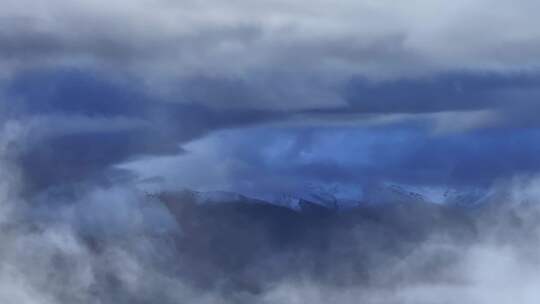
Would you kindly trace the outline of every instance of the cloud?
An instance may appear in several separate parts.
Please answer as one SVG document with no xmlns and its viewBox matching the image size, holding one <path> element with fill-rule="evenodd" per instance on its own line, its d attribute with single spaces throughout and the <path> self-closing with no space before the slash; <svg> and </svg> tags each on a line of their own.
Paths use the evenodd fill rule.
<svg viewBox="0 0 540 304">
<path fill-rule="evenodd" d="M 533 12 L 536 4 L 528 1 L 519 6 L 496 5 L 486 12 L 484 0 L 447 2 L 417 1 L 413 4 L 344 0 L 332 5 L 320 2 L 300 2 L 266 1 L 257 5 L 241 0 L 230 3 L 187 1 L 176 3 L 168 1 L 118 1 L 113 4 L 100 1 L 71 2 L 56 0 L 29 3 L 9 1 L 0 14 L 1 31 L 0 64 L 3 68 L 1 111 L 3 120 L 14 118 L 34 127 L 20 159 L 31 188 L 37 191 L 54 184 L 100 176 L 114 165 L 147 155 L 164 155 L 182 152 L 178 147 L 215 131 L 267 123 L 288 127 L 292 125 L 322 126 L 355 125 L 359 128 L 375 125 L 430 127 L 439 135 L 481 129 L 501 129 L 538 128 L 536 101 L 539 90 L 537 49 L 540 39 L 534 30 Z M 298 170 L 341 175 L 339 167 L 326 160 Z"/>
<path fill-rule="evenodd" d="M 353 126 L 315 127 L 297 126 L 288 128 L 264 126 L 218 132 L 183 146 L 185 153 L 175 156 L 149 158 L 125 163 L 120 168 L 132 170 L 139 175 L 141 180 L 154 177 L 163 177 L 168 188 L 187 187 L 204 190 L 228 190 L 257 195 L 267 195 L 299 192 L 311 183 L 322 185 L 340 185 L 344 189 L 354 190 L 367 189 L 375 182 L 390 182 L 422 187 L 445 188 L 466 188 L 473 187 L 486 188 L 496 182 L 517 176 L 534 174 L 540 170 L 536 161 L 539 147 L 534 139 L 538 136 L 538 129 L 501 129 L 439 134 L 433 134 L 430 128 L 410 124 L 390 127 L 375 126 L 360 128 Z"/>
<path fill-rule="evenodd" d="M 152 98 L 130 83 L 100 77 L 99 73 L 88 71 L 64 70 L 47 71 L 31 71 L 14 80 L 5 91 L 7 97 L 0 103 L 8 109 L 6 119 L 16 120 L 27 129 L 27 137 L 21 145 L 21 150 L 17 157 L 27 179 L 25 185 L 29 193 L 45 189 L 50 186 L 81 181 L 90 178 L 107 178 L 108 170 L 112 165 L 131 159 L 148 155 L 158 155 L 175 154 L 181 152 L 179 144 L 201 137 L 214 130 L 223 129 L 263 122 L 277 118 L 277 113 L 243 109 L 213 109 L 194 102 L 178 103 Z"/>
<path fill-rule="evenodd" d="M 278 62 L 293 57 L 290 52 L 309 49 L 305 57 L 298 56 L 300 63 L 316 60 L 343 62 L 348 64 L 363 63 L 377 54 L 382 57 L 398 58 L 401 54 L 405 60 L 396 60 L 401 66 L 411 65 L 409 52 L 432 62 L 434 66 L 451 66 L 462 60 L 462 67 L 519 66 L 520 61 L 529 66 L 538 37 L 533 29 L 534 22 L 526 17 L 531 15 L 537 3 L 527 1 L 518 6 L 499 4 L 486 13 L 483 0 L 468 2 L 460 1 L 455 3 L 419 1 L 414 4 L 397 4 L 386 1 L 376 3 L 369 1 L 354 2 L 345 0 L 332 5 L 320 2 L 299 2 L 293 5 L 280 1 L 267 1 L 256 6 L 246 1 L 236 1 L 232 3 L 184 1 L 177 3 L 166 1 L 155 1 L 151 4 L 143 1 L 121 1 L 114 4 L 86 0 L 77 4 L 61 1 L 39 2 L 34 5 L 35 9 L 30 11 L 24 2 L 7 3 L 3 18 L 16 26 L 3 34 L 21 38 L 12 40 L 3 47 L 7 52 L 19 43 L 26 50 L 39 50 L 48 48 L 25 47 L 24 41 L 39 41 L 38 37 L 50 38 L 41 40 L 57 47 L 51 53 L 64 55 L 62 49 L 74 57 L 83 55 L 105 60 L 118 50 L 131 55 L 126 58 L 138 59 L 147 52 L 158 57 L 163 54 L 179 59 L 178 66 L 188 65 L 186 58 L 196 65 L 215 64 L 216 60 L 204 63 L 203 58 L 223 59 L 223 56 L 236 55 L 236 67 L 252 67 L 260 63 Z M 528 46 L 520 59 L 515 52 L 517 45 Z M 84 24 L 76 35 L 69 31 L 76 24 Z M 234 67 L 230 63 L 223 61 L 221 67 Z M 198 46 L 204 46 L 199 53 L 195 53 Z M 242 55 L 248 53 L 259 59 Z M 384 66 L 383 60 L 377 60 L 378 64 Z M 187 40 L 192 45 L 184 45 Z"/>
<path fill-rule="evenodd" d="M 540 5 L 532 0 L 509 4 L 475 0 L 406 2 L 361 0 L 315 1 L 200 1 L 6 0 L 0 12 L 0 270 L 0 302 L 36 303 L 303 303 L 307 302 L 378 303 L 481 303 L 538 303 L 538 207 L 539 133 L 538 116 L 540 45 L 536 15 Z M 415 187 L 484 189 L 487 203 L 482 210 L 462 210 L 443 205 L 414 203 L 339 213 L 303 214 L 275 206 L 230 204 L 197 206 L 184 197 L 149 196 L 137 189 L 152 182 L 170 189 L 231 190 L 263 197 L 303 191 L 307 185 L 335 187 L 357 194 L 382 181 Z"/>
<path fill-rule="evenodd" d="M 453 183 L 460 178 L 469 182 L 486 184 L 503 175 L 533 170 L 532 156 L 501 139 L 504 133 L 531 138 L 537 127 L 537 116 L 533 110 L 539 84 L 537 74 L 504 75 L 492 74 L 452 74 L 372 83 L 364 78 L 350 79 L 345 86 L 335 89 L 345 103 L 331 109 L 323 102 L 308 111 L 294 101 L 309 99 L 311 95 L 320 97 L 318 90 L 313 91 L 307 86 L 302 88 L 305 95 L 291 100 L 285 87 L 279 92 L 273 91 L 272 82 L 266 87 L 264 81 L 252 87 L 253 82 L 200 77 L 181 83 L 177 93 L 167 96 L 148 93 L 137 79 L 117 79 L 96 70 L 57 69 L 53 70 L 30 70 L 12 79 L 4 89 L 4 98 L 0 103 L 5 109 L 6 119 L 16 119 L 28 128 L 27 138 L 18 157 L 27 180 L 26 186 L 29 193 L 43 190 L 50 186 L 82 181 L 86 179 L 103 180 L 116 179 L 120 176 L 113 166 L 147 156 L 172 155 L 184 152 L 180 146 L 218 131 L 259 125 L 278 130 L 279 137 L 301 140 L 294 145 L 327 145 L 321 142 L 311 143 L 300 138 L 324 138 L 326 127 L 338 138 L 348 138 L 334 145 L 339 148 L 357 145 L 352 133 L 367 134 L 363 129 L 372 130 L 388 143 L 382 150 L 392 150 L 388 144 L 400 138 L 394 130 L 419 129 L 418 138 L 405 135 L 417 150 L 410 150 L 408 144 L 399 143 L 403 148 L 400 155 L 370 160 L 375 164 L 357 166 L 350 161 L 335 158 L 356 158 L 352 153 L 344 155 L 335 148 L 326 152 L 325 159 L 315 158 L 298 164 L 282 173 L 299 178 L 304 177 L 360 183 L 368 177 L 399 179 L 411 178 L 410 183 L 431 180 L 435 183 Z M 252 144 L 266 136 L 246 135 L 247 145 L 237 141 L 228 145 L 240 145 L 227 156 L 235 166 L 247 166 L 233 171 L 251 172 L 254 183 L 265 183 L 263 177 L 251 168 L 254 154 L 261 158 L 253 163 L 266 164 L 265 143 Z M 263 100 L 280 108 L 247 106 L 254 100 Z M 478 140 L 487 144 L 478 155 L 467 147 L 475 144 Z M 502 159 L 493 153 L 491 141 L 501 151 L 509 151 L 508 158 Z M 445 149 L 456 150 L 458 159 L 451 163 L 444 154 Z M 279 161 L 287 166 L 292 162 L 284 157 L 267 166 L 281 167 Z M 466 167 L 479 168 L 484 165 L 477 175 L 465 173 Z M 313 129 L 299 137 L 298 130 Z M 213 148 L 228 153 L 221 144 Z M 517 165 L 515 169 L 494 169 L 508 168 L 512 164 Z M 417 172 L 417 177 L 403 172 Z M 420 166 L 420 170 L 413 170 L 413 166 Z M 388 164 L 384 170 L 381 164 Z"/>
<path fill-rule="evenodd" d="M 538 233 L 537 206 L 529 203 L 538 197 L 538 179 L 525 177 L 495 184 L 491 205 L 474 216 L 470 213 L 438 205 L 411 204 L 409 209 L 397 205 L 384 208 L 323 215 L 300 214 L 290 210 L 268 205 L 219 204 L 211 206 L 197 206 L 184 199 L 166 196 L 150 197 L 138 192 L 132 183 L 118 183 L 113 186 L 90 185 L 67 197 L 49 192 L 40 197 L 23 198 L 17 185 L 25 180 L 16 178 L 17 166 L 12 160 L 26 131 L 23 125 L 11 122 L 3 127 L 0 148 L 1 177 L 0 182 L 0 209 L 14 211 L 0 221 L 0 239 L 5 246 L 0 252 L 0 300 L 27 303 L 177 303 L 184 300 L 193 303 L 272 303 L 312 301 L 354 303 L 360 299 L 367 303 L 443 303 L 455 300 L 466 303 L 505 303 L 509 299 L 518 299 L 523 303 L 537 303 L 537 265 Z M 286 141 L 286 145 L 279 144 L 264 148 L 269 157 L 295 156 L 314 148 L 331 149 L 332 143 L 320 145 L 320 133 L 309 134 L 300 141 L 263 131 L 273 139 L 269 142 Z M 224 142 L 243 141 L 225 134 Z M 335 137 L 328 132 L 324 137 L 329 140 Z M 237 150 L 239 145 L 230 145 L 228 149 Z"/>
<path fill-rule="evenodd" d="M 177 83 L 194 79 L 210 81 L 218 88 L 231 88 L 241 96 L 247 107 L 279 109 L 289 106 L 293 108 L 334 107 L 342 105 L 343 101 L 333 88 L 354 76 L 359 76 L 372 80 L 408 78 L 412 76 L 428 76 L 443 73 L 468 71 L 472 73 L 535 71 L 540 60 L 537 56 L 540 39 L 534 30 L 535 1 L 527 1 L 518 6 L 498 4 L 486 12 L 484 0 L 448 2 L 417 1 L 413 4 L 397 4 L 386 1 L 343 1 L 330 5 L 320 2 L 299 2 L 293 5 L 280 1 L 266 1 L 255 6 L 247 1 L 236 1 L 232 3 L 185 1 L 174 3 L 167 1 L 120 1 L 113 4 L 100 1 L 84 1 L 75 3 L 58 0 L 51 2 L 31 2 L 33 10 L 28 10 L 29 3 L 9 1 L 0 18 L 5 25 L 0 33 L 3 43 L 0 49 L 4 70 L 17 74 L 19 70 L 54 66 L 101 69 L 112 75 L 130 75 L 144 79 L 150 91 L 174 92 Z M 204 102 L 220 106 L 224 103 L 235 104 L 233 100 L 224 100 L 214 98 L 202 98 Z M 284 98 L 295 102 L 280 102 Z"/>
</svg>

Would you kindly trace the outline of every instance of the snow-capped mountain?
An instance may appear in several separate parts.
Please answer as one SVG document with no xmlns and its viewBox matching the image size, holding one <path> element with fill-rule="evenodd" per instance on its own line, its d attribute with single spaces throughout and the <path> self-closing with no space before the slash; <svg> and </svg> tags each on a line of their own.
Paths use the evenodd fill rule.
<svg viewBox="0 0 540 304">
<path fill-rule="evenodd" d="M 302 201 L 304 204 L 307 202 L 332 210 L 342 210 L 357 207 L 360 201 L 360 197 L 355 193 L 351 193 L 349 189 L 334 184 L 332 185 L 323 185 L 311 183 L 294 193 L 286 194 L 282 194 L 269 199 L 272 203 L 295 210 L 300 210 Z"/>
<path fill-rule="evenodd" d="M 179 201 L 188 201 L 200 205 L 208 205 L 232 203 L 253 204 L 266 204 L 278 206 L 300 212 L 308 210 L 320 209 L 330 211 L 340 211 L 360 207 L 414 203 L 432 203 L 429 199 L 418 193 L 397 185 L 382 185 L 373 188 L 366 192 L 363 197 L 356 200 L 345 197 L 335 188 L 330 188 L 311 186 L 297 193 L 291 194 L 283 194 L 264 199 L 259 199 L 234 192 L 222 191 L 211 191 L 205 192 L 189 190 L 183 190 L 175 192 L 167 192 L 159 194 L 162 198 L 173 198 Z"/>
<path fill-rule="evenodd" d="M 427 203 L 431 203 L 431 201 L 421 194 L 413 191 L 408 190 L 401 186 L 392 184 L 390 185 L 381 185 L 373 187 L 367 190 L 365 194 L 364 198 L 362 202 L 363 205 L 376 205 L 397 204 L 401 204 L 414 202 Z"/>
<path fill-rule="evenodd" d="M 474 189 L 463 191 L 459 191 L 455 189 L 448 189 L 443 196 L 443 200 L 444 204 L 451 206 L 461 207 L 468 208 L 472 208 L 480 206 L 485 204 L 489 199 L 488 195 L 485 190 L 478 189 Z"/>
<path fill-rule="evenodd" d="M 173 198 L 176 199 L 186 201 L 200 205 L 208 205 L 228 203 L 246 203 L 267 204 L 267 202 L 265 201 L 249 197 L 238 193 L 226 191 L 196 191 L 188 189 L 183 189 L 183 190 L 171 192 L 163 192 L 156 195 L 159 196 L 163 199 Z"/>
</svg>

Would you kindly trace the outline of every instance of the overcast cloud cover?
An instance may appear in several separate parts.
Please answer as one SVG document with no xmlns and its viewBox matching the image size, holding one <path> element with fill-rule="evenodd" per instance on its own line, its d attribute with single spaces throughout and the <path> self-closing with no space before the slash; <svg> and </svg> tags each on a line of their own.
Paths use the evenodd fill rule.
<svg viewBox="0 0 540 304">
<path fill-rule="evenodd" d="M 536 303 L 538 278 L 536 207 L 540 158 L 540 35 L 539 1 L 496 2 L 481 0 L 433 1 L 345 0 L 329 1 L 103 0 L 0 0 L 0 273 L 0 303 L 157 303 L 239 301 L 258 303 L 354 302 L 361 294 L 366 303 L 503 303 L 519 297 L 521 303 Z M 196 208 L 194 217 L 209 218 L 196 232 L 206 236 L 221 232 L 218 225 L 233 226 L 222 243 L 237 244 L 242 225 L 258 227 L 244 237 L 277 240 L 253 245 L 268 249 L 268 255 L 238 266 L 233 253 L 249 251 L 249 242 L 232 246 L 220 257 L 209 254 L 199 261 L 193 257 L 214 250 L 180 234 L 184 217 L 157 202 L 149 203 L 144 193 L 185 189 L 234 191 L 261 199 L 308 191 L 314 187 L 331 188 L 350 199 L 364 199 L 369 192 L 391 183 L 421 192 L 438 203 L 447 190 L 487 194 L 485 200 L 505 207 L 492 207 L 473 215 L 449 215 L 449 223 L 430 222 L 413 225 L 405 219 L 432 217 L 432 209 L 390 216 L 371 226 L 332 217 L 323 223 L 303 217 L 293 230 L 304 231 L 318 225 L 320 236 L 308 231 L 286 246 L 272 224 L 258 222 L 258 211 L 245 216 L 243 209 L 206 214 Z M 434 285 L 411 259 L 433 259 L 442 268 Z M 448 234 L 445 227 L 476 227 L 463 233 L 473 240 L 472 244 Z M 352 279 L 338 286 L 330 285 L 324 276 Z M 402 224 L 420 237 L 410 240 L 398 229 Z M 359 251 L 363 255 L 362 270 L 353 271 Z M 457 261 L 446 263 L 438 259 L 450 251 Z M 259 284 L 256 292 L 242 284 L 251 279 Z M 295 260 L 304 253 L 313 263 L 308 265 Z M 366 286 L 362 271 L 376 273 Z M 281 222 L 298 216 L 276 212 Z M 300 280 L 286 270 L 290 267 L 304 276 Z M 214 273 L 213 279 L 199 277 L 192 273 Z M 349 244 L 374 243 L 363 249 Z M 355 219 L 372 217 L 361 213 Z"/>
<path fill-rule="evenodd" d="M 402 129 L 416 140 L 443 147 L 476 136 L 468 134 L 459 139 L 455 133 L 486 132 L 477 136 L 491 143 L 478 149 L 493 149 L 504 145 L 512 162 L 532 164 L 534 147 L 537 122 L 537 99 L 540 80 L 537 69 L 540 40 L 534 13 L 539 5 L 533 1 L 493 4 L 486 1 L 415 1 L 404 3 L 385 1 L 294 2 L 270 1 L 255 4 L 250 1 L 117 1 L 110 3 L 95 1 L 6 1 L 0 14 L 2 101 L 3 115 L 32 125 L 32 137 L 21 155 L 23 166 L 48 165 L 55 168 L 62 161 L 62 170 L 44 169 L 31 177 L 37 190 L 51 183 L 82 178 L 100 173 L 111 166 L 142 155 L 179 153 L 181 145 L 214 131 L 260 124 L 313 126 L 342 125 L 362 131 L 365 124 L 378 128 L 378 145 L 388 144 L 386 128 Z M 457 143 L 460 155 L 455 166 L 493 167 L 489 160 L 479 159 L 470 148 Z M 509 137 L 523 138 L 517 143 L 528 147 L 510 147 Z M 446 168 L 444 160 L 427 159 L 426 163 Z M 399 144 L 406 150 L 419 148 L 404 139 Z M 531 167 L 509 166 L 510 175 Z M 388 167 L 404 172 L 406 164 L 399 162 Z M 483 182 L 500 177 L 496 172 L 486 173 Z M 348 140 L 341 145 L 357 145 L 359 140 Z M 371 166 L 381 166 L 382 161 L 375 161 Z M 449 140 L 431 137 L 443 137 L 452 134 Z"/>
</svg>

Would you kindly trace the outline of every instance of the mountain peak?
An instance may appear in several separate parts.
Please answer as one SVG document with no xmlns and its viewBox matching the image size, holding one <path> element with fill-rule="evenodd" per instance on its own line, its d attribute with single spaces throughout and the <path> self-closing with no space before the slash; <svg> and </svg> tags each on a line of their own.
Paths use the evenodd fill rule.
<svg viewBox="0 0 540 304">
<path fill-rule="evenodd" d="M 381 185 L 373 187 L 366 191 L 364 199 L 364 203 L 371 205 L 376 205 L 399 204 L 415 202 L 428 203 L 432 202 L 422 195 L 416 192 L 408 190 L 401 186 L 393 184 L 388 185 Z"/>
<path fill-rule="evenodd" d="M 187 201 L 201 205 L 208 205 L 232 203 L 251 204 L 267 204 L 286 208 L 299 212 L 304 212 L 318 210 L 315 212 L 325 211 L 323 212 L 351 209 L 364 205 L 368 205 L 372 206 L 379 205 L 404 204 L 411 203 L 432 203 L 421 194 L 406 189 L 397 185 L 387 185 L 383 186 L 375 187 L 366 193 L 364 200 L 342 199 L 337 197 L 335 193 L 324 188 L 318 187 L 312 187 L 306 192 L 295 194 L 282 194 L 270 199 L 259 199 L 234 192 L 226 191 L 196 191 L 187 189 L 159 194 L 158 196 L 163 197 L 175 198 L 176 201 Z"/>
</svg>

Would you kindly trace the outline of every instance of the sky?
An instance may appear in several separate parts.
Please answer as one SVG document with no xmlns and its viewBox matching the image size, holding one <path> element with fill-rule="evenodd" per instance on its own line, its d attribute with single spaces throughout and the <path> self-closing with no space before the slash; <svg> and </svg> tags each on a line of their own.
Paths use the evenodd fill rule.
<svg viewBox="0 0 540 304">
<path fill-rule="evenodd" d="M 161 181 L 168 187 L 188 187 L 268 193 L 283 191 L 293 183 L 297 188 L 307 183 L 337 184 L 349 189 L 366 187 L 374 181 L 421 187 L 458 188 L 462 186 L 487 187 L 502 179 L 535 174 L 540 168 L 538 156 L 538 101 L 540 82 L 540 38 L 534 14 L 539 5 L 534 1 L 520 1 L 520 5 L 481 1 L 415 1 L 397 4 L 391 1 L 296 1 L 265 1 L 256 5 L 250 1 L 128 1 L 4 1 L 0 18 L 0 96 L 3 121 L 16 121 L 25 126 L 26 135 L 18 157 L 25 176 L 27 191 L 35 193 L 70 183 L 101 182 L 117 178 Z"/>
<path fill-rule="evenodd" d="M 431 304 L 466 303 L 477 304 L 538 303 L 540 230 L 540 45 L 539 1 L 435 0 L 392 1 L 388 0 L 227 0 L 0 0 L 0 303 L 43 304 L 249 303 L 261 304 L 304 303 Z M 335 210 L 307 203 L 294 210 L 259 200 L 322 190 L 359 207 Z M 197 205 L 199 194 L 184 190 L 240 192 L 241 203 Z M 405 195 L 387 204 L 359 204 L 383 186 L 398 185 Z M 474 195 L 476 205 L 443 204 L 443 193 Z M 411 191 L 423 194 L 429 202 L 415 200 Z"/>
</svg>

